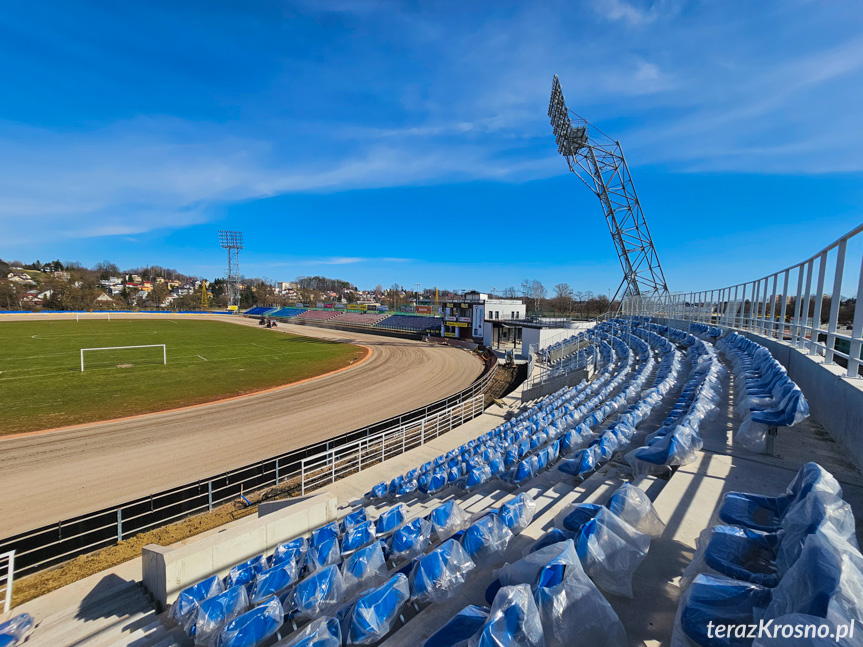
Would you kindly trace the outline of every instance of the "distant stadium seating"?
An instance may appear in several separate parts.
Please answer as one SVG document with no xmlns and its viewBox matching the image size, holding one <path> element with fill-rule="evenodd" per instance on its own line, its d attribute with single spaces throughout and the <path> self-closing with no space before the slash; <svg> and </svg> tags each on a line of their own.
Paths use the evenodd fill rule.
<svg viewBox="0 0 863 647">
<path fill-rule="evenodd" d="M 269 313 L 269 317 L 284 318 L 290 318 L 295 317 L 307 311 L 303 309 L 288 307 L 285 308 L 282 308 L 274 312 Z"/>
<path fill-rule="evenodd" d="M 376 324 L 375 327 L 385 329 L 410 332 L 440 331 L 441 321 L 440 317 L 415 316 L 396 314 L 393 315 Z"/>
<path fill-rule="evenodd" d="M 339 319 L 339 324 L 345 324 L 365 326 L 372 326 L 391 316 L 390 313 L 365 313 L 351 312 L 350 311 L 344 313 Z"/>
<path fill-rule="evenodd" d="M 330 310 L 308 310 L 297 316 L 298 319 L 322 321 L 326 321 L 339 316 L 340 311 Z"/>
<path fill-rule="evenodd" d="M 257 306 L 252 308 L 245 312 L 245 315 L 251 316 L 255 316 L 264 315 L 273 312 L 277 310 L 277 308 L 266 306 Z"/>
</svg>

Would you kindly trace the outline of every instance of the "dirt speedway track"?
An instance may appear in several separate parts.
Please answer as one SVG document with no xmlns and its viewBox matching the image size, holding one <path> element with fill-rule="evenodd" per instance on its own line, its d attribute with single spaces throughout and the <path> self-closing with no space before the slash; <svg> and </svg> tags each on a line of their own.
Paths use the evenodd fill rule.
<svg viewBox="0 0 863 647">
<path fill-rule="evenodd" d="M 469 385 L 482 371 L 482 363 L 464 350 L 381 336 L 350 333 L 307 326 L 280 325 L 272 334 L 283 332 L 360 344 L 373 350 L 370 358 L 355 367 L 281 389 L 195 407 L 0 440 L 0 489 L 5 495 L 0 502 L 1 536 L 8 536 L 202 478 L 343 433 L 429 403 L 456 392 Z M 257 321 L 224 317 L 238 324 L 257 325 Z"/>
</svg>

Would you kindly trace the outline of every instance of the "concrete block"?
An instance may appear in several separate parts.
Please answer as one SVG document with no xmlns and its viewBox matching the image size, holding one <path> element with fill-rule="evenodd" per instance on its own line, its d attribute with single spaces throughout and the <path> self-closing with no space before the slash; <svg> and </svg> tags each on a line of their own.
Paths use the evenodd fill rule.
<svg viewBox="0 0 863 647">
<path fill-rule="evenodd" d="M 279 544 L 304 534 L 337 518 L 337 498 L 329 493 L 278 502 L 279 506 L 268 505 L 259 515 L 235 523 L 220 532 L 200 539 L 193 539 L 171 547 L 152 545 L 145 546 L 142 551 L 142 582 L 162 610 L 166 609 L 183 589 L 216 573 L 223 577 L 233 566 L 257 555 L 270 553 Z"/>
</svg>

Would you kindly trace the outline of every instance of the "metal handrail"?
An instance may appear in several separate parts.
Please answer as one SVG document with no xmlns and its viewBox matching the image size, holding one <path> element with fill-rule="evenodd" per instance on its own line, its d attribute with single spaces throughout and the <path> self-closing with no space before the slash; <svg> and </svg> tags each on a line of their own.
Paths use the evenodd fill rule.
<svg viewBox="0 0 863 647">
<path fill-rule="evenodd" d="M 15 550 L 11 550 L 0 554 L 0 566 L 6 561 L 6 570 L 5 575 L 0 575 L 0 582 L 6 582 L 1 586 L 4 590 L 4 604 L 3 613 L 8 613 L 11 607 L 15 567 Z"/>
</svg>

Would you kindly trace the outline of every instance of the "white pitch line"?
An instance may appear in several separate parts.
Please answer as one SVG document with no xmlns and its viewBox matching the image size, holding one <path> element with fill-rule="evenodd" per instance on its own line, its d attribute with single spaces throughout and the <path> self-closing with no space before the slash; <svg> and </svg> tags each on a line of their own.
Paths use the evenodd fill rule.
<svg viewBox="0 0 863 647">
<path fill-rule="evenodd" d="M 197 356 L 203 360 L 205 361 L 209 361 L 208 360 L 199 354 Z"/>
<path fill-rule="evenodd" d="M 166 320 L 169 321 L 171 323 L 178 325 L 178 322 L 173 320 Z"/>
</svg>

